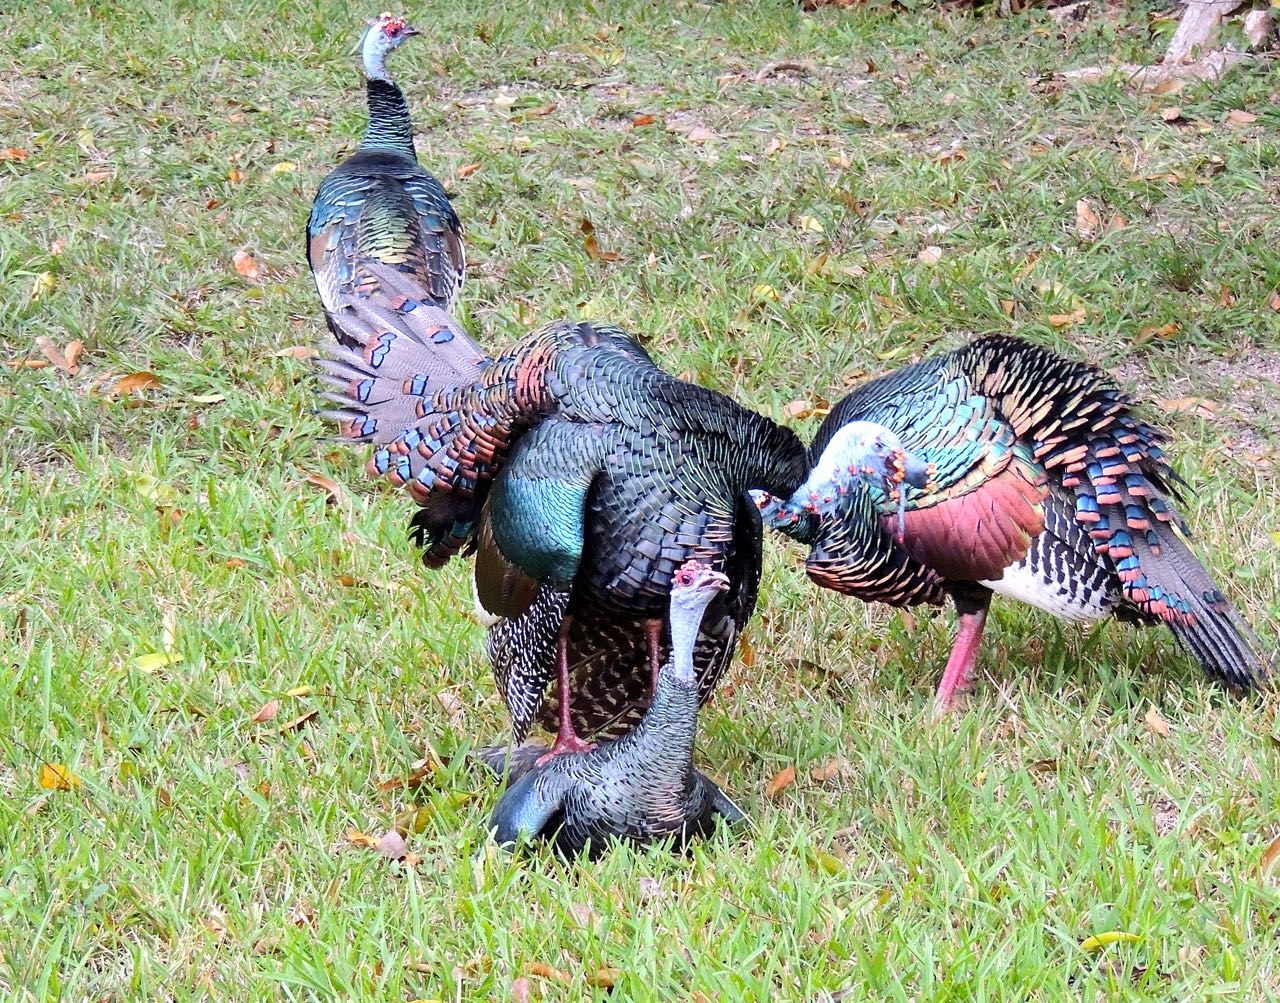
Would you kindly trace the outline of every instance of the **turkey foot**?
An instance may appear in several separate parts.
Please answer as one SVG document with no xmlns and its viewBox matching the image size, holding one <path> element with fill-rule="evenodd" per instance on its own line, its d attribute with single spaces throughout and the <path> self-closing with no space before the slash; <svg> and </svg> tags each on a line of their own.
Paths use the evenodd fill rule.
<svg viewBox="0 0 1280 1003">
<path fill-rule="evenodd" d="M 535 765 L 541 767 L 556 756 L 588 752 L 595 748 L 595 744 L 583 740 L 577 735 L 572 719 L 570 707 L 571 682 L 567 647 L 570 622 L 570 617 L 565 616 L 560 628 L 557 639 L 557 666 L 559 693 L 559 729 L 555 742 L 549 751 L 537 759 Z"/>
<path fill-rule="evenodd" d="M 960 611 L 958 632 L 936 693 L 931 716 L 932 722 L 937 722 L 951 711 L 957 694 L 969 692 L 973 685 L 978 654 L 987 613 L 988 596 L 979 608 Z"/>
</svg>

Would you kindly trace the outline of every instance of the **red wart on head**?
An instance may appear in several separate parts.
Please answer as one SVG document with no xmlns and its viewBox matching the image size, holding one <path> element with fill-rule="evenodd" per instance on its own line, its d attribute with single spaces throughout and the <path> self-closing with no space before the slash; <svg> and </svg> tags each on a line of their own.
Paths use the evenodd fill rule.
<svg viewBox="0 0 1280 1003">
<path fill-rule="evenodd" d="M 729 579 L 727 575 L 713 570 L 709 564 L 695 559 L 691 559 L 681 566 L 673 577 L 673 587 L 682 589 L 697 588 L 713 588 L 717 590 L 723 590 L 729 588 Z"/>
</svg>

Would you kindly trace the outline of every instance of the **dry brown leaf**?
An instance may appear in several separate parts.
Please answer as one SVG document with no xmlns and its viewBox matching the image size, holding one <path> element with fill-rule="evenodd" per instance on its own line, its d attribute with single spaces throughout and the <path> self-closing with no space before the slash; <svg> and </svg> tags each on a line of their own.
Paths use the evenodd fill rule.
<svg viewBox="0 0 1280 1003">
<path fill-rule="evenodd" d="M 246 279 L 255 280 L 261 277 L 262 270 L 253 255 L 243 250 L 236 250 L 233 255 L 232 261 L 235 271 Z"/>
<path fill-rule="evenodd" d="M 603 967 L 585 976 L 585 980 L 588 986 L 603 988 L 613 988 L 620 979 L 622 974 L 621 969 L 614 967 Z"/>
<path fill-rule="evenodd" d="M 314 357 L 318 354 L 312 347 L 304 345 L 293 345 L 278 350 L 272 353 L 273 357 L 290 358 L 301 360 L 306 360 Z"/>
<path fill-rule="evenodd" d="M 22 162 L 28 159 L 29 154 L 26 149 L 15 147 L 8 147 L 0 150 L 0 162 L 12 161 L 13 162 Z"/>
<path fill-rule="evenodd" d="M 275 718 L 280 708 L 280 701 L 277 699 L 271 699 L 259 708 L 250 718 L 250 722 L 256 724 L 268 722 Z"/>
<path fill-rule="evenodd" d="M 830 403 L 820 398 L 814 401 L 802 400 L 794 400 L 787 403 L 783 408 L 783 417 L 792 420 L 803 420 L 813 417 L 823 417 L 830 413 L 831 408 Z"/>
<path fill-rule="evenodd" d="M 384 793 L 403 788 L 415 788 L 421 786 L 437 772 L 437 768 L 434 762 L 429 760 L 423 767 L 413 770 L 406 775 L 392 777 L 378 784 L 377 790 Z"/>
<path fill-rule="evenodd" d="M 461 723 L 463 719 L 463 709 L 462 704 L 458 697 L 450 691 L 443 690 L 436 693 L 436 700 L 448 715 L 451 721 L 455 724 Z"/>
<path fill-rule="evenodd" d="M 781 137 L 774 136 L 766 146 L 763 153 L 765 157 L 770 159 L 788 146 L 787 141 Z"/>
<path fill-rule="evenodd" d="M 159 389 L 162 384 L 160 379 L 154 373 L 147 371 L 141 371 L 124 376 L 115 383 L 111 391 L 111 395 L 116 398 L 140 395 L 142 391 Z"/>
<path fill-rule="evenodd" d="M 824 783 L 836 779 L 850 767 L 848 760 L 840 756 L 812 768 L 809 775 L 815 782 Z"/>
<path fill-rule="evenodd" d="M 612 261 L 618 260 L 619 255 L 615 252 L 604 251 L 600 248 L 592 221 L 588 217 L 583 217 L 580 223 L 580 228 L 584 236 L 584 244 L 589 257 L 595 260 Z"/>
<path fill-rule="evenodd" d="M 1280 836 L 1276 836 L 1268 845 L 1262 856 L 1260 864 L 1260 872 L 1263 877 L 1268 877 L 1275 871 L 1280 860 Z"/>
<path fill-rule="evenodd" d="M 1170 734 L 1170 728 L 1168 724 L 1154 704 L 1150 704 L 1144 718 L 1145 724 L 1149 730 L 1163 738 L 1168 738 Z"/>
<path fill-rule="evenodd" d="M 304 478 L 304 482 L 328 493 L 327 504 L 336 504 L 341 502 L 344 496 L 343 488 L 333 479 L 323 475 L 314 473 L 307 473 Z"/>
<path fill-rule="evenodd" d="M 243 182 L 245 178 L 244 172 L 234 166 L 228 170 L 228 180 L 230 184 L 237 185 Z"/>
<path fill-rule="evenodd" d="M 703 127 L 695 127 L 688 132 L 686 136 L 687 141 L 694 144 L 702 144 L 706 142 L 717 138 L 713 132 Z"/>
<path fill-rule="evenodd" d="M 73 340 L 67 344 L 63 352 L 67 362 L 72 368 L 73 373 L 79 370 L 79 361 L 83 355 L 84 345 L 82 341 L 78 340 Z"/>
<path fill-rule="evenodd" d="M 545 105 L 526 110 L 522 113 L 524 118 L 528 119 L 544 117 L 554 112 L 558 105 L 554 103 L 550 103 Z"/>
<path fill-rule="evenodd" d="M 1083 308 L 1075 311 L 1069 314 L 1053 314 L 1048 317 L 1050 325 L 1056 328 L 1068 327 L 1075 323 L 1083 321 L 1086 316 L 1086 312 Z"/>
<path fill-rule="evenodd" d="M 1244 127 L 1257 121 L 1257 115 L 1241 109 L 1233 109 L 1227 113 L 1226 120 L 1227 124 L 1236 127 Z"/>
<path fill-rule="evenodd" d="M 1002 310 L 1006 315 L 1011 317 L 1014 315 L 1016 308 L 1016 301 L 1008 299 L 1000 299 L 999 304 Z"/>
<path fill-rule="evenodd" d="M 1182 118 L 1183 112 L 1182 107 L 1174 105 L 1164 108 L 1161 112 L 1161 118 L 1166 122 L 1175 122 Z"/>
<path fill-rule="evenodd" d="M 1280 312 L 1280 290 L 1272 293 L 1268 299 L 1268 305 L 1270 309 L 1276 312 Z"/>
<path fill-rule="evenodd" d="M 281 726 L 278 730 L 278 734 L 283 735 L 290 732 L 299 730 L 304 726 L 318 717 L 319 709 L 313 709 L 292 720 Z"/>
<path fill-rule="evenodd" d="M 966 160 L 968 155 L 966 150 L 962 148 L 956 148 L 942 153 L 933 157 L 933 161 L 941 165 L 953 162 L 960 162 Z"/>
<path fill-rule="evenodd" d="M 795 766 L 791 765 L 776 773 L 767 783 L 765 789 L 766 797 L 775 798 L 784 790 L 793 784 L 796 778 Z"/>
<path fill-rule="evenodd" d="M 373 849 L 377 847 L 378 839 L 355 828 L 351 828 L 346 832 L 345 837 L 350 844 L 357 847 L 367 849 Z"/>
<path fill-rule="evenodd" d="M 457 179 L 462 180 L 479 170 L 483 165 L 479 162 L 473 162 L 462 166 L 458 170 L 456 175 Z"/>
<path fill-rule="evenodd" d="M 1106 221 L 1105 231 L 1109 233 L 1118 231 L 1126 227 L 1128 223 L 1124 217 L 1118 214 L 1114 214 Z"/>
<path fill-rule="evenodd" d="M 47 360 L 43 359 L 24 359 L 9 361 L 4 364 L 8 367 L 15 369 L 27 369 L 36 370 L 48 368 L 49 364 Z"/>
<path fill-rule="evenodd" d="M 1149 325 L 1141 328 L 1133 340 L 1134 347 L 1139 346 L 1153 338 L 1167 338 L 1179 332 L 1180 328 L 1176 322 L 1169 322 L 1163 325 Z"/>
<path fill-rule="evenodd" d="M 538 978 L 560 982 L 568 982 L 572 979 L 569 974 L 543 962 L 532 962 L 527 969 L 528 974 Z"/>
<path fill-rule="evenodd" d="M 1196 397 L 1181 397 L 1161 400 L 1157 403 L 1162 409 L 1175 413 L 1189 413 L 1207 420 L 1215 418 L 1219 407 L 1218 403 L 1208 399 Z"/>
<path fill-rule="evenodd" d="M 928 265 L 935 265 L 940 261 L 943 252 L 941 247 L 934 245 L 930 245 L 922 249 L 917 256 L 918 260 Z"/>
<path fill-rule="evenodd" d="M 632 121 L 632 128 L 650 126 L 655 123 L 655 116 L 647 113 L 643 113 L 635 116 Z"/>
<path fill-rule="evenodd" d="M 512 981 L 510 992 L 512 1003 L 529 1003 L 531 996 L 531 984 L 527 978 L 521 977 Z"/>
<path fill-rule="evenodd" d="M 45 336 L 38 336 L 36 340 L 36 345 L 51 364 L 61 371 L 69 375 L 73 375 L 78 371 L 78 367 L 67 356 L 51 339 Z M 80 344 L 78 341 L 72 344 Z"/>
<path fill-rule="evenodd" d="M 1216 301 L 1218 306 L 1229 307 L 1235 304 L 1236 298 L 1234 294 L 1228 285 L 1224 283 L 1220 283 L 1220 287 L 1219 294 Z"/>
<path fill-rule="evenodd" d="M 1101 224 L 1101 218 L 1088 199 L 1079 199 L 1075 205 L 1076 223 L 1076 229 L 1079 236 L 1085 239 L 1090 239 L 1096 234 Z"/>
</svg>

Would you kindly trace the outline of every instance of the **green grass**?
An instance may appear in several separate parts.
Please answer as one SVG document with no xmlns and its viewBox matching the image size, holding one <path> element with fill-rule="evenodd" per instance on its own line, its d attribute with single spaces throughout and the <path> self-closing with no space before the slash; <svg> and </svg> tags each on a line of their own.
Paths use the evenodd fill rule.
<svg viewBox="0 0 1280 1003">
<path fill-rule="evenodd" d="M 0 350 L 6 362 L 37 356 L 36 337 L 86 343 L 80 373 L 5 367 L 0 392 L 0 991 L 6 999 L 506 999 L 533 962 L 563 970 L 568 984 L 532 977 L 533 999 L 605 998 L 583 978 L 604 966 L 622 969 L 613 999 L 873 1000 L 1264 999 L 1280 993 L 1274 938 L 1280 897 L 1258 864 L 1280 825 L 1275 702 L 1239 703 L 1207 684 L 1164 635 L 1109 625 L 1085 632 L 1001 603 L 969 711 L 931 730 L 924 718 L 948 643 L 948 619 L 868 608 L 808 586 L 795 549 L 770 540 L 761 612 L 749 631 L 754 653 L 704 715 L 698 758 L 754 816 L 753 829 L 698 846 L 691 860 L 624 850 L 566 869 L 539 855 L 511 861 L 485 849 L 484 821 L 497 792 L 456 755 L 505 728 L 469 608 L 466 566 L 425 573 L 404 537 L 408 500 L 362 479 L 362 455 L 333 447 L 315 417 L 306 364 L 273 353 L 323 335 L 302 254 L 302 228 L 314 187 L 360 134 L 364 101 L 349 48 L 368 9 L 340 4 L 167 2 L 129 16 L 109 5 L 20 5 L 0 22 L 0 144 L 29 154 L 0 162 Z M 1158 53 L 1141 10 L 1102 15 L 1066 40 L 1043 13 L 996 20 L 878 6 L 804 16 L 789 3 L 558 4 L 427 4 L 408 12 L 428 33 L 397 55 L 427 162 L 448 183 L 466 227 L 471 270 L 462 317 L 493 347 L 563 314 L 608 318 L 644 338 L 662 363 L 781 419 L 788 401 L 839 398 L 849 383 L 986 330 L 1007 330 L 1110 366 L 1151 399 L 1210 397 L 1214 417 L 1165 412 L 1205 560 L 1268 640 L 1277 634 L 1280 315 L 1266 305 L 1280 282 L 1280 112 L 1267 66 L 1163 98 L 1053 84 L 1053 69 Z M 348 828 L 377 833 L 420 805 L 412 870 L 346 843 Z M 425 756 L 447 763 L 416 793 L 377 787 Z M 1079 198 L 1128 225 L 1090 241 L 1075 232 Z M 147 369 L 162 382 L 143 402 L 111 399 L 115 379 Z M 147 673 L 133 659 L 163 649 L 166 617 L 183 661 Z M 40 787 L 40 764 L 65 764 L 82 782 L 67 792 Z M 1086 954 L 1081 940 L 1114 929 L 1141 938 Z M 588 256 L 579 223 L 587 216 L 614 264 Z M 812 71 L 753 78 L 776 59 L 805 59 Z M 230 264 L 243 247 L 266 272 L 249 283 Z M 764 785 L 791 763 L 800 779 L 771 800 Z M 303 478 L 331 476 L 346 489 L 336 505 Z M 1161 739 L 1143 721 L 1153 703 L 1171 727 Z M 269 725 L 248 718 L 272 697 L 282 709 Z M 818 783 L 811 768 L 846 759 L 841 775 Z M 1233 107 L 1259 116 L 1243 129 L 1224 122 Z M 312 710 L 318 716 L 294 732 L 278 726 Z"/>
</svg>

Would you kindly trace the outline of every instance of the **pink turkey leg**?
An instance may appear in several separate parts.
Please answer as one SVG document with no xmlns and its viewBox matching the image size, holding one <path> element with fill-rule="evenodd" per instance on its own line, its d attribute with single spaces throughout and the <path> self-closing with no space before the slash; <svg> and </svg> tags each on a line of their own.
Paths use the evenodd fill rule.
<svg viewBox="0 0 1280 1003">
<path fill-rule="evenodd" d="M 967 692 L 972 686 L 987 610 L 983 608 L 975 612 L 962 613 L 959 618 L 958 631 L 940 683 L 936 692 L 931 719 L 937 721 L 951 711 L 957 693 Z"/>
<path fill-rule="evenodd" d="M 584 741 L 576 733 L 572 720 L 570 709 L 571 686 L 568 653 L 567 649 L 570 618 L 566 616 L 561 625 L 557 639 L 557 664 L 559 695 L 559 730 L 555 741 L 551 749 L 536 761 L 536 766 L 541 766 L 557 755 L 583 753 L 595 748 L 594 743 Z"/>
</svg>

